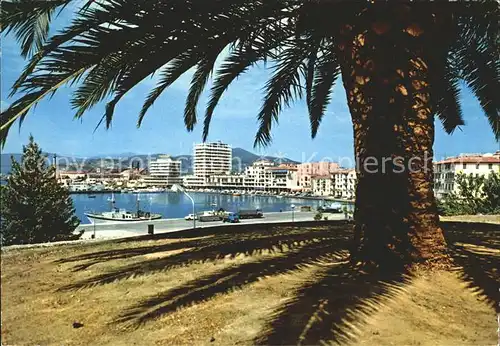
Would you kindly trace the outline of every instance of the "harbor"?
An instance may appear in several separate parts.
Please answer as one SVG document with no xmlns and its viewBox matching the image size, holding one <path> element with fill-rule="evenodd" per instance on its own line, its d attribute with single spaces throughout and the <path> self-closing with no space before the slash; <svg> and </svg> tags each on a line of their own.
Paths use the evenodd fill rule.
<svg viewBox="0 0 500 346">
<path fill-rule="evenodd" d="M 104 193 L 95 195 L 83 194 L 72 195 L 77 217 L 80 219 L 82 226 L 89 225 L 90 221 L 85 214 L 111 210 L 110 199 L 115 198 L 114 207 L 129 210 L 137 210 L 137 199 L 140 198 L 140 208 L 145 212 L 161 215 L 163 219 L 180 219 L 192 213 L 192 202 L 185 194 L 168 191 L 158 193 L 132 193 L 120 194 Z M 189 192 L 194 201 L 196 213 L 205 211 L 223 209 L 229 212 L 236 212 L 243 209 L 261 209 L 264 213 L 283 212 L 300 211 L 300 207 L 309 207 L 313 210 L 331 203 L 332 201 L 324 199 L 310 199 L 299 197 L 269 196 L 255 195 L 238 195 L 207 192 Z M 347 201 L 339 202 L 351 210 L 352 204 Z"/>
</svg>

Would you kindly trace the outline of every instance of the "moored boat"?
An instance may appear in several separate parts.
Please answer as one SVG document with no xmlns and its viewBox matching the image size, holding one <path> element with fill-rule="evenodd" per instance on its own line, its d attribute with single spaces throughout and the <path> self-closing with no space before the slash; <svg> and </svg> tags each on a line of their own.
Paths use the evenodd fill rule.
<svg viewBox="0 0 500 346">
<path fill-rule="evenodd" d="M 115 207 L 115 202 L 114 195 L 113 193 L 109 200 L 111 206 L 111 210 L 106 212 L 92 212 L 84 213 L 91 222 L 95 224 L 99 223 L 122 222 L 127 222 L 142 221 L 162 219 L 162 215 L 144 211 L 140 209 L 140 195 L 137 196 L 137 210 L 134 212 L 128 211 L 125 209 L 119 209 Z"/>
<path fill-rule="evenodd" d="M 162 215 L 158 214 L 154 214 L 149 212 L 145 212 L 140 210 L 137 212 L 131 212 L 124 209 L 119 209 L 117 208 L 109 212 L 91 213 L 85 213 L 85 214 L 93 224 L 94 223 L 124 222 L 142 221 L 162 219 Z"/>
</svg>

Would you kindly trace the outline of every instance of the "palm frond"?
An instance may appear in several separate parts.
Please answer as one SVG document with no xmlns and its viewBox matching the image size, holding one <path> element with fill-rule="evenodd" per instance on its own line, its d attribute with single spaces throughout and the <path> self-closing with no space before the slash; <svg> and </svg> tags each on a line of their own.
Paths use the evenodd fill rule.
<svg viewBox="0 0 500 346">
<path fill-rule="evenodd" d="M 213 113 L 220 99 L 231 83 L 247 70 L 251 65 L 258 61 L 259 57 L 255 50 L 241 48 L 243 49 L 235 49 L 225 60 L 216 73 L 216 77 L 211 88 L 211 95 L 206 108 L 203 133 L 203 142 L 207 139 L 209 133 L 209 129 Z"/>
<path fill-rule="evenodd" d="M 40 79 L 36 90 L 29 92 L 17 100 L 6 110 L 0 115 L 0 131 L 2 146 L 5 142 L 6 136 L 10 128 L 17 119 L 20 119 L 20 126 L 28 111 L 36 104 L 45 97 L 55 92 L 58 88 L 74 79 L 79 77 L 85 71 L 85 67 L 79 70 L 74 71 L 71 73 L 65 73 L 49 76 L 44 76 L 44 78 Z"/>
<path fill-rule="evenodd" d="M 24 57 L 28 56 L 35 52 L 39 51 L 48 37 L 49 27 L 52 17 L 57 8 L 68 4 L 72 0 L 52 0 L 48 1 L 30 0 L 14 0 L 10 1 L 3 1 L 0 13 L 0 20 L 1 30 L 7 34 L 13 30 L 16 38 L 20 44 L 21 50 L 21 55 Z"/>
<path fill-rule="evenodd" d="M 302 89 L 300 77 L 301 73 L 300 69 L 309 54 L 302 44 L 296 44 L 299 42 L 294 42 L 294 44 L 284 50 L 280 55 L 280 59 L 274 68 L 275 72 L 266 84 L 264 101 L 261 109 L 257 117 L 260 124 L 254 143 L 254 147 L 259 145 L 266 146 L 271 142 L 271 133 L 272 123 L 278 121 L 278 116 L 284 106 L 289 107 L 293 101 L 302 97 Z"/>
<path fill-rule="evenodd" d="M 500 139 L 500 98 L 497 96 L 500 89 L 500 55 L 498 50 L 494 50 L 489 46 L 482 45 L 474 41 L 461 41 L 461 46 L 455 52 L 456 61 L 460 72 L 460 76 L 467 84 L 478 100 L 492 128 L 497 140 Z"/>
<path fill-rule="evenodd" d="M 444 73 L 440 76 L 435 76 L 431 87 L 432 105 L 435 113 L 441 121 L 444 129 L 449 134 L 453 133 L 457 127 L 465 124 L 463 119 L 462 110 L 460 104 L 460 93 L 459 78 L 454 73 L 448 63 L 444 68 Z"/>
<path fill-rule="evenodd" d="M 332 89 L 336 80 L 340 74 L 340 66 L 335 56 L 328 50 L 324 50 L 322 55 L 318 60 L 317 66 L 315 66 L 315 71 L 313 84 L 311 87 L 311 95 L 308 104 L 311 128 L 311 133 L 312 139 L 316 137 L 318 129 L 323 117 L 325 111 L 331 99 L 331 95 Z"/>
<path fill-rule="evenodd" d="M 140 127 L 147 112 L 161 94 L 182 75 L 192 67 L 196 65 L 196 63 L 199 59 L 198 55 L 191 52 L 186 52 L 170 62 L 160 74 L 161 78 L 156 87 L 151 90 L 144 103 L 140 112 L 137 124 L 138 127 Z"/>
<path fill-rule="evenodd" d="M 199 99 L 212 72 L 216 59 L 224 47 L 215 48 L 215 51 L 210 52 L 201 59 L 198 64 L 196 70 L 193 75 L 188 95 L 186 100 L 186 104 L 184 112 L 184 119 L 185 125 L 188 131 L 192 131 L 197 121 L 196 109 Z"/>
</svg>

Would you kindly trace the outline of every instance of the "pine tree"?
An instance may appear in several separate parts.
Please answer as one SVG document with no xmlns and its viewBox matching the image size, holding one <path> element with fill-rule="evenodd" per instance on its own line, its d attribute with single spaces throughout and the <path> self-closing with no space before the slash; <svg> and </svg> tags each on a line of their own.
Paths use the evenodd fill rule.
<svg viewBox="0 0 500 346">
<path fill-rule="evenodd" d="M 79 221 L 75 214 L 73 203 L 68 191 L 58 184 L 55 174 L 55 167 L 47 165 L 47 158 L 43 155 L 41 150 L 30 135 L 29 144 L 23 147 L 23 156 L 20 164 L 12 158 L 12 170 L 6 185 L 2 187 L 1 208 L 1 238 L 3 245 L 39 243 L 60 240 L 78 239 L 80 235 L 73 235 L 75 228 L 79 225 Z"/>
</svg>

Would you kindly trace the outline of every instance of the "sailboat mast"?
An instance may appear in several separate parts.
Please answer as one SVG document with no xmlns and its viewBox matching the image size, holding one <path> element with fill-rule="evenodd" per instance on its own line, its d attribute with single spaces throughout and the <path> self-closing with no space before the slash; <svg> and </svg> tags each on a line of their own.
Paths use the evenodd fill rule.
<svg viewBox="0 0 500 346">
<path fill-rule="evenodd" d="M 137 216 L 139 215 L 140 207 L 140 193 L 137 194 L 136 204 L 137 212 Z"/>
<path fill-rule="evenodd" d="M 114 197 L 114 192 L 112 192 L 112 195 L 110 201 L 109 199 L 110 203 L 110 207 L 111 211 L 114 211 L 115 198 Z"/>
</svg>

